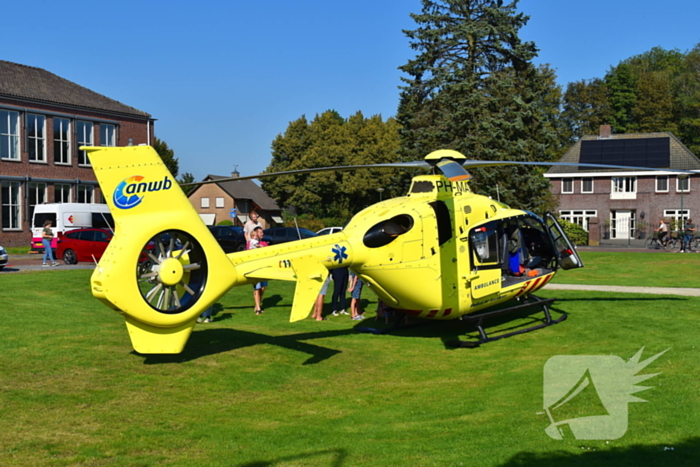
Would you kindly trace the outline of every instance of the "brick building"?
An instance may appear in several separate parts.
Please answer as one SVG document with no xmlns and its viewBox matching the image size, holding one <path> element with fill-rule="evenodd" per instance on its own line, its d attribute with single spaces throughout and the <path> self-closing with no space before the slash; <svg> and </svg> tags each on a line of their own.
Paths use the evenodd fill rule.
<svg viewBox="0 0 700 467">
<path fill-rule="evenodd" d="M 134 144 L 151 144 L 154 136 L 154 120 L 149 114 L 106 97 L 42 69 L 0 60 L 0 205 L 0 244 L 4 246 L 28 246 L 31 238 L 30 225 L 33 208 L 36 204 L 60 202 L 99 203 L 103 200 L 96 178 L 84 151 L 79 150 L 79 146 L 126 146 L 131 139 Z"/>
<path fill-rule="evenodd" d="M 664 218 L 679 229 L 683 219 L 693 218 L 700 221 L 700 175 L 682 176 L 664 169 L 700 171 L 700 160 L 672 134 L 668 132 L 612 135 L 608 125 L 603 125 L 598 136 L 585 136 L 575 143 L 559 161 L 566 162 L 594 163 L 653 168 L 649 171 L 617 169 L 594 170 L 586 168 L 554 166 L 544 175 L 551 181 L 551 190 L 559 199 L 559 217 L 583 226 L 587 231 L 593 226 L 600 230 L 594 234 L 616 239 L 639 238 L 657 228 L 660 218 Z"/>
<path fill-rule="evenodd" d="M 282 224 L 281 210 L 274 199 L 270 197 L 256 184 L 251 180 L 245 180 L 235 181 L 230 180 L 217 183 L 206 184 L 198 186 L 188 194 L 188 198 L 200 215 L 211 225 L 215 225 L 225 220 L 231 220 L 234 225 L 242 226 L 248 219 L 250 212 L 255 211 L 259 214 L 261 223 L 264 229 Z M 203 181 L 215 180 L 229 178 L 215 175 L 207 175 Z M 230 177 L 237 177 L 239 173 L 234 171 Z M 232 219 L 232 210 L 236 210 Z"/>
</svg>

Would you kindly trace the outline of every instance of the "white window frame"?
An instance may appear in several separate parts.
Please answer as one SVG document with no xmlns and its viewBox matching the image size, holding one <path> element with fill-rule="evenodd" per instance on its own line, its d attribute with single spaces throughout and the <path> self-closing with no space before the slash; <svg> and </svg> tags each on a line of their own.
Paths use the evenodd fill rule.
<svg viewBox="0 0 700 467">
<path fill-rule="evenodd" d="M 685 179 L 679 178 L 681 177 L 676 177 L 676 192 L 679 193 L 686 193 L 690 192 L 690 177 L 686 177 Z M 681 183 L 682 179 L 686 181 L 687 185 L 686 189 L 682 189 L 681 187 Z"/>
<path fill-rule="evenodd" d="M 54 160 L 54 164 L 59 165 L 71 165 L 71 123 L 70 119 L 57 117 L 53 117 Z"/>
<path fill-rule="evenodd" d="M 656 176 L 655 183 L 655 192 L 660 193 L 668 193 L 669 191 L 669 176 L 665 175 L 666 176 Z M 666 189 L 660 189 L 659 187 L 659 183 L 661 180 L 665 180 L 666 185 Z"/>
<path fill-rule="evenodd" d="M 559 210 L 559 217 L 570 222 L 581 226 L 584 230 L 588 231 L 589 227 L 589 219 L 597 216 L 597 210 Z"/>
<path fill-rule="evenodd" d="M 4 109 L 0 109 L 0 157 L 4 160 L 9 160 L 20 161 L 20 122 L 19 124 L 20 113 Z M 2 154 L 6 154 L 6 157 L 2 157 Z"/>
<path fill-rule="evenodd" d="M 94 186 L 90 185 L 82 185 L 78 184 L 76 192 L 76 203 L 83 203 L 87 204 L 94 203 Z"/>
<path fill-rule="evenodd" d="M 201 208 L 209 208 L 210 206 L 209 198 L 207 197 L 202 197 L 200 202 Z"/>
<path fill-rule="evenodd" d="M 21 186 L 21 182 L 7 181 L 1 181 L 0 197 L 2 197 L 2 230 L 6 231 L 21 230 L 22 223 Z"/>
<path fill-rule="evenodd" d="M 92 122 L 77 120 L 76 123 L 76 129 L 78 153 L 78 166 L 90 166 L 89 160 L 86 152 L 79 149 L 82 146 L 94 146 L 94 125 Z"/>
<path fill-rule="evenodd" d="M 581 193 L 588 193 L 586 194 L 594 193 L 594 179 L 591 177 L 585 177 L 581 179 Z M 584 182 L 587 182 L 585 181 L 590 181 L 591 187 L 590 185 L 590 190 L 585 190 L 585 187 Z"/>
<path fill-rule="evenodd" d="M 561 184 L 561 193 L 564 194 L 570 194 L 574 193 L 574 183 L 573 179 L 567 178 L 563 178 Z M 570 190 L 565 190 L 566 184 L 570 184 Z"/>
<path fill-rule="evenodd" d="M 636 199 L 637 189 L 637 177 L 611 177 L 611 194 L 610 199 Z"/>
<path fill-rule="evenodd" d="M 26 120 L 27 151 L 29 162 L 47 163 L 46 150 L 46 117 L 42 115 L 30 113 L 26 113 Z M 34 131 L 32 134 L 32 128 Z"/>
<path fill-rule="evenodd" d="M 110 124 L 100 123 L 100 145 L 112 147 L 116 146 L 116 125 Z"/>
<path fill-rule="evenodd" d="M 54 184 L 54 199 L 56 203 L 71 203 L 72 188 L 70 184 Z"/>
<path fill-rule="evenodd" d="M 215 207 L 218 208 L 224 208 L 225 206 L 225 198 L 223 197 L 216 197 L 215 200 Z"/>
<path fill-rule="evenodd" d="M 672 220 L 671 227 L 673 227 L 677 230 L 681 229 L 687 220 L 690 219 L 690 209 L 684 209 L 683 210 L 677 209 L 664 209 L 664 218 L 671 218 Z M 680 221 L 682 225 L 678 225 Z"/>
</svg>

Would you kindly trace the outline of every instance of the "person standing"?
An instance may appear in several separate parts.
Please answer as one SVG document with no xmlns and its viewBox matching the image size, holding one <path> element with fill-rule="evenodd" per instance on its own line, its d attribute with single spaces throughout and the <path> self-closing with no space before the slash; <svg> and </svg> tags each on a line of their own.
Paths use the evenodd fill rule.
<svg viewBox="0 0 700 467">
<path fill-rule="evenodd" d="M 268 284 L 267 280 L 254 284 L 254 287 L 255 314 L 260 316 L 263 312 L 262 303 L 264 293 Z M 262 227 L 258 226 L 250 233 L 251 237 L 248 243 L 248 249 L 254 249 L 269 246 L 266 242 L 262 241 L 263 233 Z"/>
<path fill-rule="evenodd" d="M 51 266 L 58 266 L 58 262 L 55 261 L 53 255 L 52 247 L 51 245 L 53 237 L 53 232 L 51 228 L 52 221 L 47 219 L 44 223 L 44 227 L 42 231 L 42 244 L 44 248 L 44 253 L 42 266 L 46 267 L 50 266 L 47 260 L 49 260 Z"/>
<path fill-rule="evenodd" d="M 354 271 L 350 270 L 350 275 L 349 279 L 348 292 L 351 292 L 351 320 L 360 320 L 364 319 L 363 313 L 361 307 L 361 293 L 363 285 L 362 282 Z"/>
<path fill-rule="evenodd" d="M 696 228 L 691 219 L 689 218 L 686 223 L 684 232 L 683 251 L 687 253 L 691 253 L 691 244 Z"/>
<path fill-rule="evenodd" d="M 348 284 L 349 272 L 348 267 L 342 267 L 331 270 L 332 279 L 334 283 L 334 287 L 332 299 L 332 311 L 333 316 L 337 316 L 340 314 L 348 315 L 345 309 L 346 303 L 346 288 Z"/>
<path fill-rule="evenodd" d="M 315 320 L 320 321 L 327 319 L 323 317 L 323 308 L 324 300 L 331 278 L 330 273 L 326 278 L 317 298 L 314 305 L 314 311 L 312 316 Z"/>
<path fill-rule="evenodd" d="M 244 228 L 244 234 L 246 242 L 249 242 L 251 239 L 251 234 L 258 226 L 262 231 L 262 226 L 259 221 L 259 216 L 256 211 L 252 211 L 249 215 L 250 216 L 249 220 L 245 223 Z"/>
</svg>

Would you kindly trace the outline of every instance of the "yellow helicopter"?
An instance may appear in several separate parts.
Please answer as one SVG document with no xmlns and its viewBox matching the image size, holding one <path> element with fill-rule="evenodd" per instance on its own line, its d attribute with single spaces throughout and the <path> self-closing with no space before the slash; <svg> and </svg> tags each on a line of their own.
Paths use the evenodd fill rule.
<svg viewBox="0 0 700 467">
<path fill-rule="evenodd" d="M 92 295 L 124 316 L 134 350 L 145 355 L 181 353 L 200 314 L 233 287 L 269 280 L 296 281 L 290 321 L 307 318 L 331 268 L 349 267 L 389 306 L 412 316 L 440 320 L 458 319 L 517 298 L 524 303 L 505 310 L 510 311 L 536 304 L 545 309 L 546 321 L 525 331 L 560 322 L 550 318 L 547 303 L 531 295 L 550 281 L 559 268 L 568 269 L 583 267 L 582 261 L 554 217 L 547 213 L 544 219 L 471 192 L 466 166 L 501 165 L 505 162 L 467 161 L 465 156 L 453 150 L 437 150 L 420 162 L 333 168 L 339 170 L 361 167 L 425 167 L 433 173 L 414 177 L 407 195 L 374 204 L 355 215 L 339 233 L 225 255 L 152 146 L 85 147 L 115 222 L 115 234 L 91 277 Z M 481 323 L 488 311 L 475 317 L 482 343 L 488 340 Z M 143 250 L 152 261 L 146 269 L 138 261 Z M 261 178 L 275 174 L 239 178 Z"/>
</svg>

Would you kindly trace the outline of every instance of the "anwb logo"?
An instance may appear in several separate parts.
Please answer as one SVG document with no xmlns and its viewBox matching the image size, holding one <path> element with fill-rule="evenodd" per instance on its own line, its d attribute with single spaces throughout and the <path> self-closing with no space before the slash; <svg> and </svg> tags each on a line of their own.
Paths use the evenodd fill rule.
<svg viewBox="0 0 700 467">
<path fill-rule="evenodd" d="M 544 388 L 543 401 L 545 412 L 549 418 L 550 424 L 544 431 L 552 438 L 561 439 L 572 436 L 579 440 L 607 440 L 618 439 L 626 433 L 628 426 L 628 403 L 646 401 L 631 395 L 652 388 L 635 385 L 660 373 L 640 375 L 638 373 L 669 349 L 640 362 L 643 347 L 627 362 L 615 355 L 597 356 L 566 356 L 562 355 L 551 357 L 544 366 Z"/>
<path fill-rule="evenodd" d="M 164 180 L 144 182 L 144 176 L 135 175 L 125 179 L 117 185 L 113 195 L 113 202 L 116 207 L 122 209 L 129 209 L 139 205 L 145 196 L 140 193 L 152 192 L 171 189 L 172 182 L 166 175 Z"/>
</svg>

